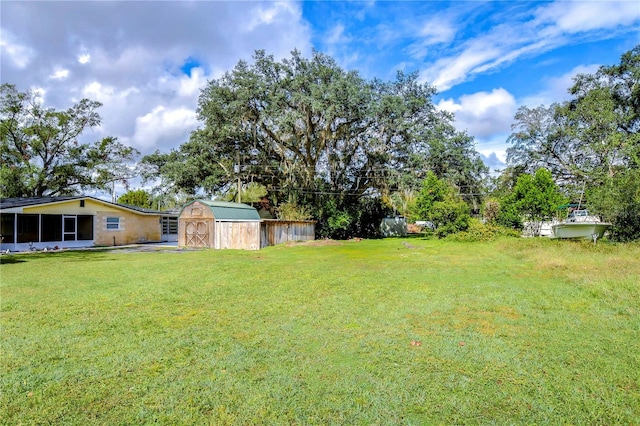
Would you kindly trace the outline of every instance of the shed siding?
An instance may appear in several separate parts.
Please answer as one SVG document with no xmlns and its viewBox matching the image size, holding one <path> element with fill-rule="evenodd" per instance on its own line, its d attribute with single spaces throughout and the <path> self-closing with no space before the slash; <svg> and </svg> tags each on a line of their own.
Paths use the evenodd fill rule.
<svg viewBox="0 0 640 426">
<path fill-rule="evenodd" d="M 214 225 L 216 226 L 215 241 L 215 248 L 220 249 L 237 249 L 256 250 L 260 249 L 260 222 L 256 221 L 246 222 L 218 222 Z"/>
<path fill-rule="evenodd" d="M 309 241 L 315 239 L 315 221 L 295 221 L 273 220 L 263 220 L 261 228 L 261 247 L 264 247 L 282 244 L 292 241 Z"/>
</svg>

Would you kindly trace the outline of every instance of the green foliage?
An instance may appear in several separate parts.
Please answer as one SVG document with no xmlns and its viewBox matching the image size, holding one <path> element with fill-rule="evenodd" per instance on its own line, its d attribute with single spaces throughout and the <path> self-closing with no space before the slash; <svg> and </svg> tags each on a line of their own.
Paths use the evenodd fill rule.
<svg viewBox="0 0 640 426">
<path fill-rule="evenodd" d="M 243 203 L 254 203 L 259 202 L 268 195 L 266 188 L 262 185 L 257 183 L 251 183 L 242 186 L 241 189 L 239 201 Z M 225 201 L 238 202 L 238 189 L 237 185 L 230 185 L 226 192 L 217 195 L 216 198 Z"/>
<path fill-rule="evenodd" d="M 406 217 L 409 217 L 415 205 L 416 195 L 417 197 L 417 192 L 409 188 L 403 188 L 394 192 L 387 197 L 384 198 L 384 203 L 392 209 L 394 213 L 398 213 Z"/>
<path fill-rule="evenodd" d="M 524 227 L 523 218 L 518 206 L 513 197 L 509 195 L 499 202 L 499 208 L 495 223 L 500 226 L 517 230 L 522 230 Z"/>
<path fill-rule="evenodd" d="M 316 235 L 320 238 L 347 239 L 357 237 L 376 238 L 380 236 L 379 226 L 383 218 L 392 213 L 391 209 L 383 203 L 380 198 L 366 197 L 357 199 L 352 197 L 341 199 L 328 196 L 320 198 L 320 209 L 314 213 L 314 217 L 319 218 L 316 227 Z"/>
<path fill-rule="evenodd" d="M 615 176 L 606 179 L 602 185 L 589 191 L 588 196 L 590 201 L 589 208 L 599 212 L 605 218 L 611 221 L 613 226 L 610 232 L 610 238 L 617 241 L 631 241 L 640 239 L 640 173 L 636 170 L 619 171 Z"/>
<path fill-rule="evenodd" d="M 539 236 L 542 222 L 546 220 L 552 219 L 558 207 L 567 201 L 560 192 L 558 187 L 553 180 L 551 173 L 546 169 L 538 169 L 533 176 L 529 174 L 524 174 L 519 177 L 512 193 L 507 196 L 502 202 L 503 211 L 502 216 L 499 220 L 500 224 L 506 225 L 510 222 L 514 222 L 514 216 L 519 216 L 522 220 L 529 222 L 533 236 Z"/>
<path fill-rule="evenodd" d="M 495 199 L 491 198 L 486 200 L 483 206 L 482 212 L 484 220 L 489 224 L 493 224 L 497 223 L 500 211 L 500 202 Z"/>
<path fill-rule="evenodd" d="M 335 236 L 340 239 L 344 239 L 350 237 L 349 229 L 350 229 L 354 219 L 350 213 L 346 211 L 337 210 L 332 215 L 327 218 L 327 220 L 329 235 Z"/>
<path fill-rule="evenodd" d="M 640 173 L 640 52 L 640 44 L 622 56 L 619 64 L 601 67 L 595 74 L 579 74 L 568 92 L 573 96 L 569 101 L 547 107 L 542 106 L 532 109 L 523 106 L 515 116 L 514 131 L 508 141 L 513 145 L 508 150 L 507 160 L 509 164 L 520 167 L 530 173 L 541 167 L 549 169 L 557 183 L 561 185 L 566 193 L 575 196 L 585 185 L 588 196 L 587 202 L 593 212 L 609 216 L 614 223 L 613 237 L 623 240 L 640 237 L 639 227 L 636 220 L 640 205 L 634 196 L 636 176 Z"/>
<path fill-rule="evenodd" d="M 501 226 L 494 223 L 485 223 L 475 218 L 471 218 L 469 221 L 469 225 L 466 231 L 459 232 L 448 235 L 446 239 L 450 241 L 467 242 L 493 241 L 499 238 L 506 237 L 518 238 L 522 236 L 519 231 Z"/>
<path fill-rule="evenodd" d="M 136 206 L 149 209 L 153 208 L 154 204 L 153 196 L 148 192 L 142 189 L 135 190 L 130 190 L 118 197 L 117 202 L 121 204 Z"/>
<path fill-rule="evenodd" d="M 435 234 L 440 238 L 444 237 L 450 234 L 467 230 L 470 217 L 469 206 L 458 196 L 449 193 L 444 200 L 435 202 L 428 219 L 435 225 Z"/>
<path fill-rule="evenodd" d="M 455 192 L 455 188 L 451 186 L 445 181 L 436 177 L 435 173 L 429 171 L 425 179 L 421 190 L 416 200 L 414 214 L 417 219 L 429 221 L 435 226 L 435 234 L 439 237 L 443 237 L 452 233 L 463 231 L 467 229 L 470 216 L 469 206 Z"/>
<path fill-rule="evenodd" d="M 450 190 L 446 181 L 438 178 L 433 172 L 429 171 L 424 180 L 420 191 L 415 202 L 414 210 L 416 217 L 422 220 L 427 220 L 435 202 L 442 201 L 444 200 Z"/>
<path fill-rule="evenodd" d="M 569 91 L 573 98 L 564 103 L 534 108 L 521 107 L 515 117 L 514 132 L 508 139 L 512 146 L 508 150 L 507 160 L 509 164 L 522 166 L 529 174 L 542 167 L 550 170 L 555 180 L 562 184 L 570 184 L 581 186 L 585 181 L 588 187 L 598 187 L 605 176 L 613 176 L 620 167 L 640 168 L 640 104 L 638 100 L 640 83 L 640 44 L 622 56 L 620 65 L 602 67 L 594 74 L 579 74 Z"/>
<path fill-rule="evenodd" d="M 296 221 L 301 220 L 308 220 L 312 218 L 312 215 L 308 208 L 304 206 L 301 206 L 294 202 L 286 202 L 279 205 L 277 209 L 277 216 L 279 219 Z"/>
<path fill-rule="evenodd" d="M 14 85 L 2 84 L 0 88 L 0 197 L 17 197 L 71 195 L 86 189 L 107 189 L 114 181 L 123 181 L 137 174 L 127 166 L 138 153 L 134 148 L 124 146 L 111 136 L 90 144 L 77 141 L 84 131 L 100 124 L 100 117 L 96 111 L 102 104 L 83 99 L 65 112 L 43 107 L 36 92 L 19 92 Z"/>
</svg>

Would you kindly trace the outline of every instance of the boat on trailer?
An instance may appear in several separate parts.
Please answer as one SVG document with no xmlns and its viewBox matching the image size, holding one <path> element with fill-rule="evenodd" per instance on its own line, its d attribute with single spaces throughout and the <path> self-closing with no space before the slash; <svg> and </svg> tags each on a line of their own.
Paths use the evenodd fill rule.
<svg viewBox="0 0 640 426">
<path fill-rule="evenodd" d="M 611 227 L 611 223 L 601 221 L 600 217 L 590 214 L 588 210 L 584 209 L 576 209 L 569 214 L 566 220 L 552 226 L 554 238 L 571 239 L 592 239 L 594 242 L 603 237 L 606 231 Z"/>
</svg>

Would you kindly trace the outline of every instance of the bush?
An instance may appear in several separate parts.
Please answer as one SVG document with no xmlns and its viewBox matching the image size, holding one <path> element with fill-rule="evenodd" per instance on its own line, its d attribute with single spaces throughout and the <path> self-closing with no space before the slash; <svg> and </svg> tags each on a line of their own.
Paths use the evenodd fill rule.
<svg viewBox="0 0 640 426">
<path fill-rule="evenodd" d="M 468 228 L 470 219 L 469 207 L 461 198 L 450 195 L 443 201 L 435 202 L 428 217 L 436 226 L 435 233 L 440 239 L 454 233 L 464 231 Z"/>
<path fill-rule="evenodd" d="M 380 198 L 367 198 L 355 199 L 351 197 L 347 197 L 343 199 L 331 198 L 326 200 L 322 205 L 315 215 L 318 221 L 316 228 L 317 238 L 346 239 L 355 237 L 368 238 L 376 238 L 380 236 L 380 223 L 385 216 L 390 213 L 390 209 L 384 206 Z"/>
<path fill-rule="evenodd" d="M 454 233 L 447 236 L 446 239 L 450 241 L 466 242 L 491 241 L 501 237 L 520 237 L 520 231 L 489 223 L 482 223 L 479 219 L 470 219 L 468 228 L 466 231 Z"/>
<path fill-rule="evenodd" d="M 620 171 L 613 177 L 607 177 L 603 183 L 589 191 L 590 208 L 612 222 L 611 237 L 612 241 L 625 242 L 640 240 L 640 171 L 636 169 Z"/>
<path fill-rule="evenodd" d="M 420 220 L 428 221 L 434 224 L 435 228 L 435 235 L 441 238 L 453 233 L 463 231 L 467 229 L 470 216 L 469 207 L 456 192 L 455 188 L 442 179 L 438 179 L 434 173 L 430 171 L 423 182 L 421 190 L 416 200 L 415 211 L 416 217 Z"/>
<path fill-rule="evenodd" d="M 298 205 L 299 204 L 291 202 L 281 203 L 277 210 L 277 215 L 279 219 L 284 220 L 290 220 L 294 221 L 301 220 L 309 220 L 312 216 L 310 211 L 307 207 Z"/>
</svg>

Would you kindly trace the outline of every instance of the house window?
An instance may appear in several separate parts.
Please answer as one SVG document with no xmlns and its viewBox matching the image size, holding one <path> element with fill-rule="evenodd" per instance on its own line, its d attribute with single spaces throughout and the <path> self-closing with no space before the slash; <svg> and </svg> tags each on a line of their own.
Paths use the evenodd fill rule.
<svg viewBox="0 0 640 426">
<path fill-rule="evenodd" d="M 42 214 L 41 217 L 41 222 L 42 228 L 41 232 L 42 242 L 47 242 L 62 241 L 63 229 L 63 220 L 61 215 L 54 215 Z"/>
<path fill-rule="evenodd" d="M 109 230 L 119 230 L 120 228 L 120 218 L 118 217 L 107 217 L 106 220 L 106 229 Z"/>
<path fill-rule="evenodd" d="M 93 216 L 89 215 L 77 215 L 77 240 L 93 240 Z"/>
<path fill-rule="evenodd" d="M 162 229 L 162 233 L 165 234 L 177 234 L 178 232 L 178 220 L 177 218 L 167 217 L 162 217 L 161 221 Z"/>
<path fill-rule="evenodd" d="M 17 231 L 18 229 L 17 241 L 18 243 L 33 242 L 39 242 L 40 238 L 39 231 L 39 215 L 35 214 L 19 214 L 17 218 Z"/>
<path fill-rule="evenodd" d="M 1 242 L 8 243 L 14 243 L 15 241 L 14 229 L 15 225 L 15 214 L 0 214 L 0 236 Z"/>
</svg>

